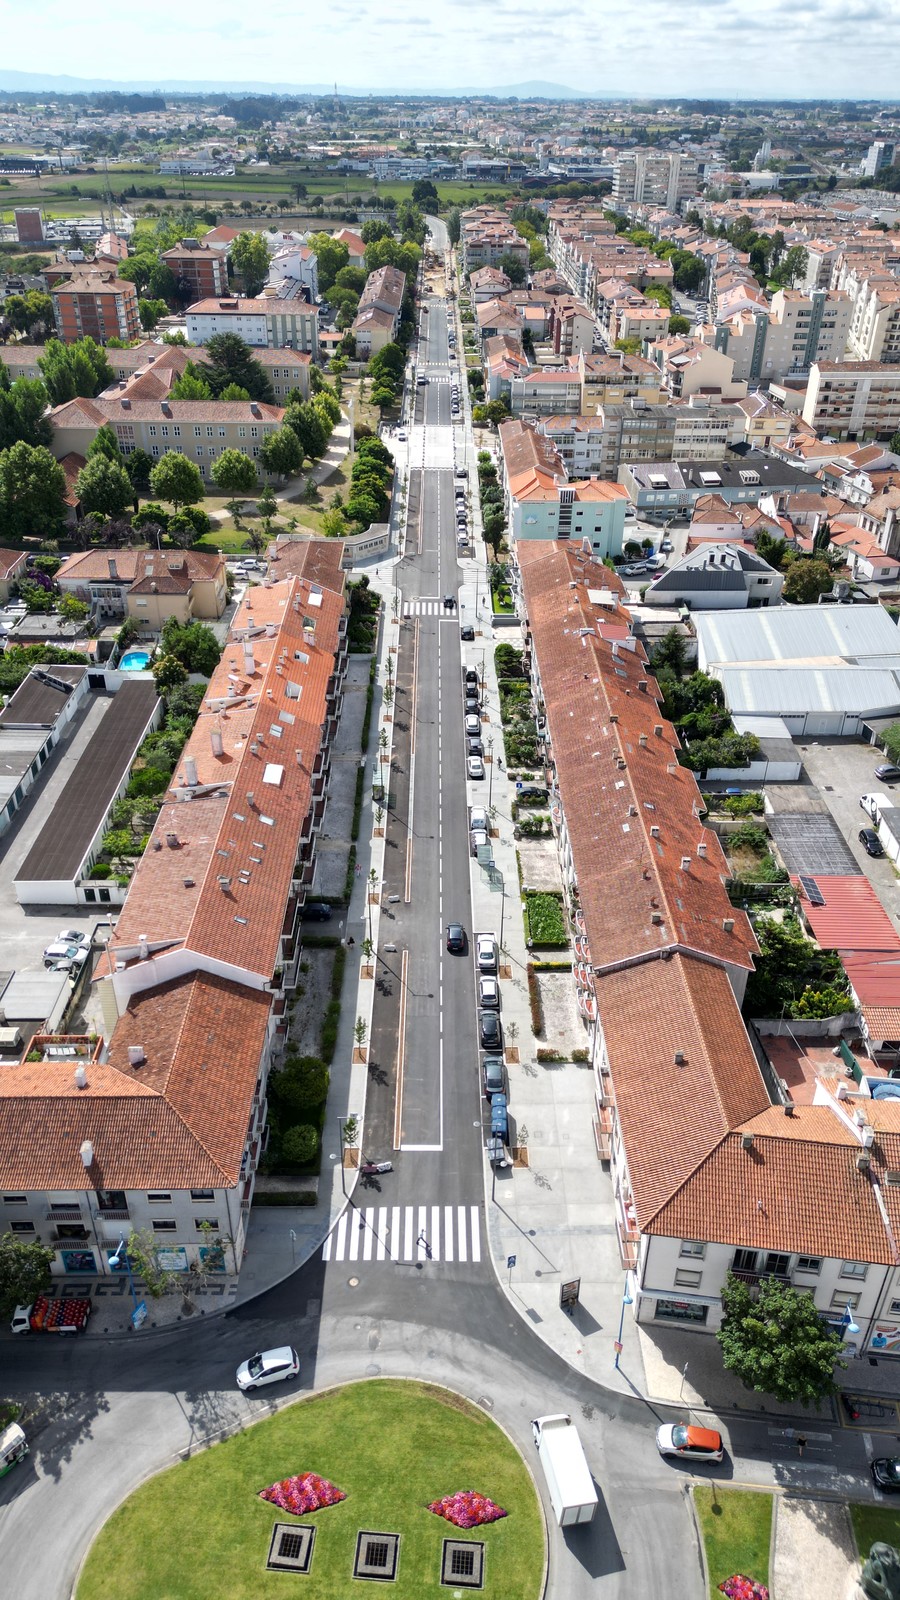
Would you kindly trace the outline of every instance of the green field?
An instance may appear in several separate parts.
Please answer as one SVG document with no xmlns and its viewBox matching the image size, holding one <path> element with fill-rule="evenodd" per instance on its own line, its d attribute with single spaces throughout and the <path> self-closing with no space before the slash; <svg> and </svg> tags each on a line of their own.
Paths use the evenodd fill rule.
<svg viewBox="0 0 900 1600">
<path fill-rule="evenodd" d="M 693 1491 L 695 1510 L 704 1542 L 711 1600 L 719 1600 L 719 1583 L 736 1574 L 743 1574 L 758 1583 L 769 1584 L 769 1561 L 773 1506 L 771 1493 L 724 1489 L 712 1485 L 695 1487 Z"/>
<path fill-rule="evenodd" d="M 900 1509 L 868 1504 L 856 1504 L 849 1507 L 853 1531 L 860 1557 L 867 1559 L 872 1543 L 883 1542 L 900 1548 Z"/>
<path fill-rule="evenodd" d="M 543 1588 L 544 1550 L 543 1521 L 533 1482 L 515 1447 L 485 1413 L 447 1390 L 419 1383 L 373 1379 L 302 1401 L 165 1471 L 138 1489 L 106 1523 L 89 1553 L 77 1589 L 77 1600 L 262 1600 L 297 1590 L 307 1600 L 333 1600 L 356 1589 L 352 1575 L 357 1532 L 393 1532 L 401 1535 L 399 1570 L 389 1592 L 397 1600 L 420 1600 L 445 1592 L 438 1583 L 443 1539 L 449 1537 L 481 1542 L 485 1548 L 484 1600 L 536 1600 Z M 347 1492 L 345 1502 L 298 1519 L 257 1498 L 259 1490 L 287 1476 L 314 1471 Z M 311 1570 L 301 1578 L 265 1570 L 272 1525 L 300 1521 L 317 1528 Z M 487 1495 L 509 1513 L 503 1520 L 469 1531 L 457 1529 L 428 1510 L 428 1502 L 469 1488 Z"/>
</svg>

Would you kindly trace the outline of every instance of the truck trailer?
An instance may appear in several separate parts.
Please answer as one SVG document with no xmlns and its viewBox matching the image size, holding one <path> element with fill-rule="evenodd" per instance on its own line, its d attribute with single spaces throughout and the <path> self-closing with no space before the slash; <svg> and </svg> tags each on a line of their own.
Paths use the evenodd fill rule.
<svg viewBox="0 0 900 1600">
<path fill-rule="evenodd" d="M 561 1528 L 589 1522 L 594 1518 L 598 1497 L 577 1429 L 568 1414 L 552 1414 L 532 1420 L 534 1440 L 543 1469 L 556 1521 Z"/>
</svg>

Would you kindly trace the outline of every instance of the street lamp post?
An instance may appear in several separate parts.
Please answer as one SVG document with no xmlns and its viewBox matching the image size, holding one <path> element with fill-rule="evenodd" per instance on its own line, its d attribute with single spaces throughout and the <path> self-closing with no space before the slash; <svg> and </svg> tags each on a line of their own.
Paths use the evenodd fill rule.
<svg viewBox="0 0 900 1600">
<path fill-rule="evenodd" d="M 491 809 L 493 768 L 493 761 L 492 754 L 494 741 L 492 736 L 489 736 L 487 740 L 488 753 L 489 757 L 489 800 L 488 809 Z"/>
<path fill-rule="evenodd" d="M 344 1165 L 344 1119 L 338 1116 L 339 1129 L 340 1151 L 339 1156 L 341 1173 L 342 1189 L 345 1198 L 347 1193 L 346 1188 Z"/>
<path fill-rule="evenodd" d="M 614 1369 L 619 1370 L 624 1322 L 625 1306 L 633 1304 L 633 1296 L 630 1291 L 630 1271 L 626 1271 L 624 1290 L 621 1303 L 620 1318 L 618 1334 L 615 1344 L 615 1350 Z"/>
<path fill-rule="evenodd" d="M 109 1266 L 113 1269 L 118 1269 L 120 1258 L 124 1249 L 124 1261 L 127 1273 L 135 1314 L 138 1309 L 138 1302 L 130 1260 L 128 1256 L 124 1235 L 120 1235 L 120 1240 L 116 1252 L 109 1259 Z"/>
</svg>

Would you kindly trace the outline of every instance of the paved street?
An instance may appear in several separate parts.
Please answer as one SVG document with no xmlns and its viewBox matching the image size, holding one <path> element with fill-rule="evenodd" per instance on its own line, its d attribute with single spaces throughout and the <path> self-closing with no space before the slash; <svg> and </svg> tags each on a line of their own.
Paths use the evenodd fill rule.
<svg viewBox="0 0 900 1600">
<path fill-rule="evenodd" d="M 234 1368 L 252 1349 L 290 1341 L 302 1354 L 299 1393 L 376 1375 L 406 1375 L 446 1383 L 484 1407 L 519 1444 L 547 1500 L 531 1442 L 530 1417 L 567 1410 L 578 1424 L 602 1500 L 595 1522 L 566 1536 L 550 1524 L 550 1595 L 555 1600 L 663 1594 L 676 1574 L 679 1594 L 699 1600 L 704 1591 L 683 1472 L 658 1458 L 654 1429 L 677 1413 L 643 1398 L 642 1385 L 622 1374 L 618 1391 L 597 1381 L 598 1364 L 581 1371 L 562 1339 L 547 1330 L 559 1280 L 533 1261 L 536 1226 L 510 1213 L 521 1238 L 521 1282 L 500 1286 L 488 1249 L 494 1201 L 487 1201 L 473 959 L 446 952 L 445 924 L 458 919 L 470 935 L 489 901 L 468 847 L 468 803 L 508 804 L 492 764 L 484 781 L 469 785 L 465 770 L 462 665 L 494 652 L 490 626 L 477 620 L 485 582 L 482 556 L 457 559 L 454 500 L 455 468 L 468 465 L 470 497 L 476 489 L 471 432 L 451 419 L 447 307 L 433 297 L 421 328 L 416 366 L 430 382 L 408 385 L 407 441 L 395 441 L 400 465 L 408 471 L 408 522 L 404 552 L 394 569 L 400 621 L 386 620 L 393 677 L 391 776 L 376 924 L 378 951 L 366 1066 L 365 1153 L 394 1160 L 393 1173 L 358 1184 L 336 1224 L 303 1267 L 254 1300 L 182 1328 L 107 1340 L 0 1339 L 6 1389 L 37 1413 L 30 1461 L 0 1483 L 0 1526 L 8 1590 L 20 1600 L 66 1600 L 93 1532 L 140 1481 L 184 1453 L 291 1400 L 292 1395 L 241 1396 L 234 1386 Z M 880 1453 L 871 1433 L 836 1428 L 828 1417 L 799 1460 L 789 1419 L 737 1412 L 724 1420 L 731 1455 L 713 1477 L 814 1491 L 866 1493 L 868 1455 Z M 510 893 L 492 898 L 493 917 L 518 915 L 514 857 L 509 857 Z M 523 985 L 504 978 L 504 1016 L 528 1012 Z M 351 916 L 363 926 L 365 882 L 355 892 Z M 461 645 L 460 620 L 476 621 L 476 643 Z M 580 1349 L 600 1330 L 572 1324 Z M 610 1370 L 611 1329 L 604 1329 L 604 1370 Z M 513 1068 L 512 1112 L 525 1068 Z M 585 1182 L 605 1184 L 598 1165 Z M 344 1002 L 352 1028 L 352 990 Z M 489 693 L 486 715 L 498 719 Z"/>
</svg>

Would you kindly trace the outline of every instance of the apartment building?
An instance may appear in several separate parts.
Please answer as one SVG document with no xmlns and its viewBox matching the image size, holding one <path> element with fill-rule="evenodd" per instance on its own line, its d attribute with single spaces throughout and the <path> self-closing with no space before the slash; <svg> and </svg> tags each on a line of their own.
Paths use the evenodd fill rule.
<svg viewBox="0 0 900 1600">
<path fill-rule="evenodd" d="M 704 826 L 697 783 L 677 761 L 678 738 L 661 713 L 644 651 L 632 634 L 616 578 L 571 546 L 525 542 L 516 547 L 528 671 L 546 729 L 546 761 L 553 775 L 551 806 L 563 880 L 576 898 L 589 973 L 579 993 L 594 1078 L 594 1128 L 598 1154 L 608 1160 L 617 1247 L 637 1322 L 713 1333 L 721 1323 L 721 1291 L 730 1270 L 752 1284 L 772 1275 L 810 1293 L 827 1324 L 840 1329 L 848 1306 L 861 1330 L 850 1353 L 895 1351 L 900 1343 L 900 1271 L 895 1244 L 900 1204 L 886 1175 L 900 1159 L 900 1108 L 850 1083 L 841 1061 L 816 1083 L 815 1104 L 794 1104 L 773 1071 L 763 1078 L 738 1008 L 757 946 L 749 922 L 725 894 L 727 867 L 717 838 Z M 646 1012 L 647 983 L 653 987 L 652 1015 Z"/>
<path fill-rule="evenodd" d="M 286 996 L 296 985 L 301 953 L 300 912 L 313 873 L 347 658 L 340 542 L 335 542 L 338 567 L 331 582 L 298 577 L 250 590 L 239 607 L 225 648 L 128 893 L 111 942 L 111 963 L 98 983 L 108 1047 L 94 1038 L 36 1036 L 20 1064 L 7 1066 L 0 1087 L 0 1228 L 47 1243 L 54 1251 L 53 1275 L 112 1273 L 110 1261 L 132 1228 L 152 1231 L 171 1270 L 187 1270 L 212 1249 L 216 1269 L 236 1277 L 243 1258 L 256 1172 L 266 1128 L 268 1075 L 284 1052 Z"/>
<path fill-rule="evenodd" d="M 705 394 L 723 400 L 736 400 L 746 397 L 748 383 L 735 379 L 733 363 L 730 356 L 696 339 L 668 334 L 648 347 L 646 355 L 658 365 L 664 388 L 672 398 L 688 398 L 693 395 Z"/>
<path fill-rule="evenodd" d="M 636 400 L 603 406 L 592 416 L 544 416 L 535 423 L 537 431 L 552 441 L 565 464 L 569 476 L 593 476 L 615 480 L 623 461 L 655 461 L 663 459 L 723 460 L 730 446 L 743 438 L 743 418 L 736 406 L 694 399 L 688 403 L 652 405 Z"/>
<path fill-rule="evenodd" d="M 875 361 L 815 362 L 810 373 L 802 409 L 803 420 L 817 432 L 839 439 L 890 439 L 900 428 L 900 366 Z"/>
<path fill-rule="evenodd" d="M 198 301 L 226 296 L 228 292 L 227 252 L 213 248 L 204 240 L 188 238 L 162 253 L 161 259 L 172 271 L 179 285 L 179 290 L 185 301 Z"/>
<path fill-rule="evenodd" d="M 70 277 L 54 285 L 51 292 L 57 335 L 66 344 L 88 336 L 103 345 L 112 337 L 128 342 L 141 337 L 138 297 L 135 285 L 118 277 L 115 269 L 90 269 L 72 272 Z"/>
<path fill-rule="evenodd" d="M 620 152 L 613 162 L 612 209 L 623 211 L 634 205 L 661 206 L 670 211 L 678 211 L 680 203 L 698 193 L 700 177 L 697 158 L 678 152 L 662 151 L 649 148 Z"/>
<path fill-rule="evenodd" d="M 578 368 L 573 366 L 561 369 L 547 368 L 531 368 L 522 373 L 510 374 L 509 406 L 513 415 L 527 414 L 533 416 L 563 412 L 578 414 L 582 411 L 582 381 Z"/>
<path fill-rule="evenodd" d="M 763 496 L 782 496 L 808 487 L 808 477 L 803 471 L 774 457 L 742 449 L 731 452 L 721 461 L 695 462 L 688 459 L 658 461 L 650 463 L 635 461 L 622 463 L 618 480 L 626 486 L 631 501 L 638 513 L 651 519 L 664 520 L 676 515 L 689 515 L 698 501 L 714 493 L 730 506 L 759 504 Z M 827 514 L 827 505 L 823 497 L 815 497 L 823 516 Z M 773 521 L 778 513 L 774 502 L 770 502 Z"/>
<path fill-rule="evenodd" d="M 893 142 L 878 140 L 870 144 L 860 170 L 862 175 L 873 179 L 884 169 L 893 165 L 894 161 L 895 146 Z"/>
<path fill-rule="evenodd" d="M 868 281 L 862 285 L 855 301 L 849 341 L 850 352 L 862 361 L 876 361 L 886 364 L 900 364 L 900 282 L 894 277 Z"/>
<path fill-rule="evenodd" d="M 529 260 L 529 244 L 515 230 L 506 213 L 485 205 L 472 208 L 462 213 L 460 223 L 459 253 L 462 273 L 466 277 L 474 270 L 487 266 L 497 266 L 505 255 L 513 255 L 527 271 Z"/>
<path fill-rule="evenodd" d="M 254 402 L 142 400 L 121 396 L 117 398 L 77 399 L 56 408 L 51 415 L 54 434 L 51 449 L 58 460 L 73 453 L 84 457 L 99 428 L 109 424 L 125 456 L 140 448 L 156 459 L 173 450 L 193 460 L 204 477 L 211 477 L 212 462 L 228 448 L 240 449 L 258 462 L 263 438 L 283 425 L 283 408 Z M 260 461 L 259 468 L 262 478 L 266 477 Z"/>
<path fill-rule="evenodd" d="M 714 336 L 715 347 L 734 361 L 733 378 L 751 383 L 764 383 L 807 372 L 816 360 L 840 361 L 845 355 L 854 307 L 849 295 L 838 290 L 815 289 L 810 292 L 781 289 L 774 294 L 770 308 L 747 309 L 717 325 Z"/>
<path fill-rule="evenodd" d="M 583 388 L 581 411 L 585 414 L 593 414 L 607 404 L 621 404 L 631 400 L 639 400 L 651 404 L 658 403 L 665 398 L 660 372 L 656 363 L 641 356 L 617 352 L 579 355 L 578 368 Z"/>
<path fill-rule="evenodd" d="M 362 291 L 356 317 L 351 327 L 356 340 L 357 354 L 361 359 L 367 359 L 390 342 L 395 342 L 399 329 L 406 289 L 405 273 L 392 266 L 385 266 L 370 274 Z"/>
<path fill-rule="evenodd" d="M 187 308 L 186 317 L 188 340 L 201 346 L 216 334 L 233 333 L 253 348 L 288 348 L 307 352 L 315 356 L 319 350 L 318 308 L 302 300 L 284 300 L 265 296 L 255 299 L 239 297 L 200 300 Z"/>
<path fill-rule="evenodd" d="M 598 479 L 570 480 L 565 464 L 550 439 L 529 425 L 512 420 L 500 425 L 500 434 L 504 492 L 509 527 L 515 541 L 548 539 L 586 541 L 600 560 L 620 554 L 623 548 L 627 494 L 619 485 Z"/>
<path fill-rule="evenodd" d="M 772 567 L 753 551 L 733 543 L 718 544 L 713 541 L 705 541 L 681 560 L 652 578 L 643 596 L 643 603 L 652 606 L 674 607 L 686 605 L 692 610 L 731 610 L 766 607 L 779 604 L 785 576 Z"/>
</svg>

